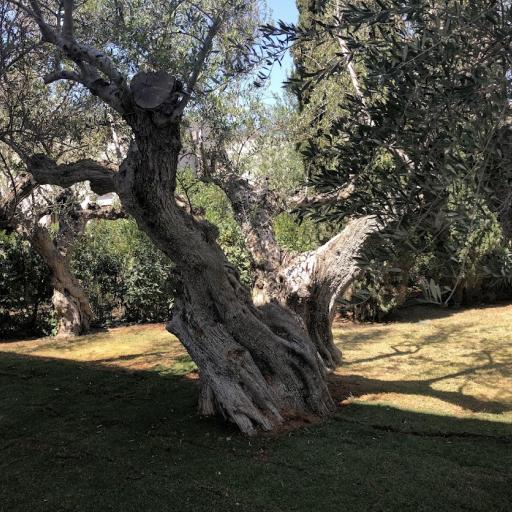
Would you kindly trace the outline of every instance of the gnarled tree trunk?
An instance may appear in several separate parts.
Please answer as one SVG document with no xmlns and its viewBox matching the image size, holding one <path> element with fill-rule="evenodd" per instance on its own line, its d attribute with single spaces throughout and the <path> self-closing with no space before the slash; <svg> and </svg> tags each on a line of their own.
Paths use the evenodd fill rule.
<svg viewBox="0 0 512 512">
<path fill-rule="evenodd" d="M 280 247 L 276 239 L 273 224 L 274 218 L 285 208 L 276 193 L 241 176 L 233 169 L 229 158 L 225 152 L 215 149 L 213 153 L 218 159 L 217 166 L 205 164 L 205 151 L 203 147 L 198 175 L 200 179 L 214 182 L 225 192 L 232 206 L 235 217 L 243 233 L 246 246 L 252 258 L 255 280 L 253 290 L 253 300 L 258 306 L 273 303 L 293 312 L 306 330 L 326 368 L 334 370 L 341 362 L 341 353 L 334 343 L 332 332 L 332 325 L 336 310 L 336 304 L 361 272 L 357 262 L 370 236 L 378 230 L 378 223 L 374 217 L 369 216 L 349 221 L 342 231 L 318 249 L 297 255 Z M 300 194 L 292 199 L 293 205 L 308 206 L 342 200 L 352 192 L 354 187 L 351 182 L 346 188 L 332 193 L 306 197 Z M 208 173 L 207 168 L 216 170 Z"/>
<path fill-rule="evenodd" d="M 217 230 L 206 222 L 197 220 L 179 205 L 169 190 L 174 191 L 178 157 L 181 149 L 178 123 L 163 123 L 162 127 L 155 126 L 148 113 L 143 111 L 135 123 L 133 115 L 128 119 L 134 129 L 135 139 L 116 179 L 117 189 L 125 208 L 160 249 L 170 256 L 181 279 L 181 290 L 167 328 L 180 339 L 199 368 L 202 388 L 200 409 L 205 413 L 218 412 L 234 421 L 244 433 L 252 433 L 258 428 L 269 430 L 280 424 L 287 416 L 312 414 L 323 416 L 332 409 L 333 403 L 326 386 L 324 370 L 308 334 L 285 308 L 278 307 L 258 309 L 253 303 L 247 289 L 240 284 L 237 272 L 230 264 L 216 242 Z"/>
<path fill-rule="evenodd" d="M 184 345 L 199 369 L 201 385 L 200 410 L 204 413 L 219 413 L 235 422 L 244 433 L 254 433 L 257 429 L 272 430 L 291 416 L 326 416 L 334 407 L 326 382 L 326 367 L 334 367 L 339 360 L 330 332 L 335 295 L 340 293 L 357 272 L 355 258 L 373 226 L 370 221 L 353 221 L 346 232 L 316 251 L 296 260 L 278 248 L 269 222 L 256 215 L 244 223 L 249 247 L 255 247 L 258 273 L 259 300 L 254 300 L 216 242 L 217 229 L 207 222 L 196 219 L 175 197 L 177 163 L 181 148 L 179 122 L 174 116 L 174 90 L 170 90 L 168 98 L 157 108 L 143 108 L 133 99 L 125 119 L 132 127 L 134 139 L 119 171 L 115 173 L 89 160 L 61 166 L 38 155 L 31 170 L 38 182 L 66 185 L 88 178 L 95 192 L 117 191 L 125 209 L 157 246 L 173 260 L 181 289 L 167 327 Z M 242 199 L 238 201 L 243 219 L 249 212 Z M 149 74 L 137 83 L 150 83 L 153 77 Z M 243 196 L 264 200 L 265 194 Z M 254 230 L 256 219 L 262 220 Z"/>
<path fill-rule="evenodd" d="M 197 220 L 179 204 L 175 197 L 177 163 L 180 151 L 180 127 L 183 113 L 222 23 L 222 14 L 212 20 L 184 88 L 177 80 L 163 72 L 137 73 L 129 84 L 106 54 L 75 41 L 73 33 L 73 2 L 64 2 L 65 22 L 61 31 L 47 23 L 37 0 L 31 0 L 32 14 L 45 41 L 54 46 L 76 65 L 74 71 L 59 69 L 45 77 L 47 83 L 62 79 L 80 83 L 118 112 L 132 129 L 133 142 L 117 174 L 95 162 L 83 161 L 60 166 L 46 158 L 37 157 L 34 175 L 38 182 L 67 186 L 86 179 L 97 193 L 117 191 L 126 212 L 132 215 L 140 227 L 174 263 L 182 288 L 167 328 L 180 339 L 199 368 L 201 383 L 201 411 L 220 413 L 234 421 L 244 433 L 252 433 L 259 428 L 269 430 L 279 426 L 288 416 L 327 415 L 334 407 L 327 388 L 325 366 L 302 320 L 283 303 L 274 300 L 257 306 L 216 242 L 217 230 L 206 222 Z M 274 271 L 279 267 L 264 265 L 262 272 Z"/>
<path fill-rule="evenodd" d="M 327 368 L 333 369 L 341 363 L 341 353 L 334 343 L 332 332 L 332 324 L 335 316 L 337 303 L 361 272 L 357 260 L 370 236 L 376 231 L 378 226 L 375 217 L 364 217 L 349 222 L 340 233 L 318 249 L 298 256 L 280 270 L 277 277 L 282 286 L 275 298 L 297 313 L 301 317 L 316 348 Z M 274 280 L 275 276 L 270 275 L 268 279 Z"/>
</svg>

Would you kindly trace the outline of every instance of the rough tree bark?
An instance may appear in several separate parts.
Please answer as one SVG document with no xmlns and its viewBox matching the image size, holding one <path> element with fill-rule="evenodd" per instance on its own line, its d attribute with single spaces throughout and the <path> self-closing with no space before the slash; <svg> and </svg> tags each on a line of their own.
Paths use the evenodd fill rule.
<svg viewBox="0 0 512 512">
<path fill-rule="evenodd" d="M 250 293 L 241 285 L 236 271 L 228 262 L 216 241 L 217 230 L 207 222 L 197 220 L 181 207 L 169 191 L 174 191 L 178 158 L 181 148 L 178 122 L 172 121 L 156 127 L 147 111 L 140 111 L 136 123 L 132 115 L 129 119 L 135 139 L 116 179 L 117 189 L 125 208 L 137 221 L 140 227 L 151 236 L 156 245 L 171 257 L 181 278 L 181 292 L 167 328 L 180 339 L 199 368 L 201 381 L 200 409 L 204 413 L 220 412 L 235 422 L 243 432 L 251 433 L 258 427 L 268 430 L 278 426 L 287 415 L 316 414 L 322 416 L 328 413 L 333 405 L 326 386 L 323 369 L 307 334 L 285 309 L 258 309 L 251 300 Z"/>
<path fill-rule="evenodd" d="M 55 47 L 78 67 L 76 71 L 56 70 L 45 78 L 48 83 L 62 79 L 80 83 L 117 111 L 132 129 L 133 141 L 117 173 L 88 160 L 61 166 L 41 156 L 34 177 L 39 182 L 66 186 L 89 179 L 92 189 L 100 193 L 116 190 L 125 209 L 158 247 L 173 260 L 182 288 L 166 328 L 180 339 L 198 366 L 201 380 L 200 407 L 203 413 L 220 413 L 236 423 L 242 432 L 253 433 L 258 429 L 273 430 L 290 416 L 327 415 L 334 407 L 327 388 L 325 365 L 303 322 L 282 300 L 254 302 L 248 289 L 242 286 L 238 275 L 216 242 L 217 230 L 206 222 L 197 219 L 175 199 L 177 163 L 181 149 L 180 128 L 183 113 L 221 23 L 222 13 L 213 21 L 184 88 L 177 79 L 162 72 L 138 72 L 129 83 L 106 55 L 73 39 L 72 13 L 73 1 L 63 1 L 66 22 L 60 32 L 47 23 L 37 0 L 30 0 L 30 14 L 38 24 L 44 41 Z M 262 274 L 275 277 L 279 267 L 262 265 Z M 314 258 L 316 268 L 321 269 L 321 253 Z M 269 279 L 263 286 L 274 288 Z M 265 243 L 256 236 L 254 244 Z"/>
<path fill-rule="evenodd" d="M 277 280 L 282 284 L 278 299 L 300 315 L 317 350 L 327 368 L 333 369 L 341 363 L 341 353 L 334 343 L 332 332 L 332 326 L 336 311 L 336 304 L 359 275 L 361 271 L 357 261 L 371 236 L 379 228 L 376 219 L 368 216 L 350 221 L 340 233 L 318 249 L 295 257 L 290 263 L 280 270 Z"/>
<path fill-rule="evenodd" d="M 140 228 L 148 234 L 156 245 L 174 261 L 182 288 L 167 328 L 180 339 L 199 368 L 201 381 L 200 409 L 204 413 L 220 413 L 235 422 L 244 433 L 252 433 L 259 428 L 270 430 L 281 424 L 287 417 L 297 415 L 327 415 L 334 407 L 325 382 L 325 371 L 307 332 L 290 311 L 277 305 L 257 308 L 251 298 L 250 292 L 241 285 L 237 272 L 229 263 L 216 241 L 217 231 L 212 225 L 194 218 L 174 197 L 177 163 L 181 148 L 180 137 L 180 115 L 174 117 L 179 106 L 176 102 L 177 82 L 169 79 L 166 99 L 156 110 L 140 107 L 136 100 L 144 91 L 131 92 L 122 100 L 127 102 L 125 120 L 132 127 L 134 139 L 118 173 L 87 161 L 61 166 L 42 156 L 33 157 L 38 164 L 31 169 L 37 182 L 65 185 L 89 179 L 93 190 L 105 192 L 107 188 L 118 193 L 125 210 L 134 217 Z M 162 77 L 148 73 L 138 79 L 140 83 L 147 84 Z"/>
<path fill-rule="evenodd" d="M 110 206 L 101 207 L 93 203 L 83 208 L 75 201 L 71 200 L 65 205 L 65 209 L 58 214 L 58 234 L 52 239 L 47 229 L 36 224 L 27 236 L 32 246 L 44 261 L 50 271 L 53 290 L 52 302 L 57 320 L 57 337 L 79 336 L 88 332 L 94 316 L 87 294 L 71 270 L 71 258 L 73 249 L 79 237 L 83 235 L 87 223 L 93 219 L 100 219 L 113 220 L 125 217 L 124 212 Z"/>
<path fill-rule="evenodd" d="M 370 237 L 379 228 L 376 219 L 369 216 L 350 221 L 341 232 L 316 250 L 301 254 L 296 254 L 280 247 L 276 239 L 273 224 L 276 216 L 287 209 L 327 204 L 343 200 L 353 192 L 355 184 L 351 183 L 336 192 L 308 195 L 301 191 L 285 201 L 274 192 L 237 173 L 226 151 L 216 148 L 208 152 L 202 141 L 196 139 L 194 143 L 197 159 L 197 177 L 203 180 L 213 182 L 225 192 L 232 206 L 235 217 L 242 231 L 246 246 L 252 258 L 255 280 L 252 294 L 255 304 L 262 306 L 271 303 L 276 303 L 295 313 L 308 333 L 326 369 L 333 369 L 341 363 L 341 353 L 334 343 L 332 329 L 336 304 L 360 273 L 357 261 Z"/>
<path fill-rule="evenodd" d="M 88 221 L 94 218 L 115 219 L 125 215 L 111 207 L 100 207 L 94 204 L 89 204 L 82 209 L 72 194 L 65 192 L 58 196 L 52 209 L 33 206 L 23 211 L 21 203 L 37 190 L 37 184 L 30 173 L 23 173 L 16 178 L 8 191 L 0 199 L 0 228 L 16 232 L 28 241 L 45 263 L 50 273 L 53 290 L 52 302 L 57 320 L 57 336 L 64 337 L 80 335 L 86 333 L 94 316 L 86 293 L 72 273 L 70 262 L 72 249 L 78 237 L 82 235 Z M 55 237 L 51 236 L 47 228 L 38 221 L 50 212 L 58 215 L 58 232 Z M 38 166 L 32 160 L 29 167 L 33 172 Z"/>
</svg>

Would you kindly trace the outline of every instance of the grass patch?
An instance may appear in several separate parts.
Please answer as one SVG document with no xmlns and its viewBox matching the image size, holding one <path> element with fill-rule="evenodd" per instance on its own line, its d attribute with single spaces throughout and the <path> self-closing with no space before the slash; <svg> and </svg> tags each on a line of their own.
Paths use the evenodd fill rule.
<svg viewBox="0 0 512 512">
<path fill-rule="evenodd" d="M 442 310 L 427 308 L 419 308 L 403 311 L 398 321 L 383 325 L 370 325 L 349 329 L 336 329 L 335 333 L 344 355 L 344 363 L 337 373 L 340 384 L 335 391 L 341 400 L 347 400 L 353 403 L 378 403 L 408 410 L 466 418 L 512 423 L 512 305 L 468 310 Z"/>
<path fill-rule="evenodd" d="M 123 327 L 70 342 L 47 339 L 0 344 L 0 511 L 8 511 L 287 511 L 456 511 L 460 510 L 509 511 L 512 497 L 511 339 L 512 307 L 465 311 L 437 318 L 336 330 L 345 354 L 345 365 L 332 377 L 331 386 L 342 407 L 332 420 L 277 437 L 245 438 L 219 420 L 198 418 L 195 412 L 197 391 L 194 367 L 181 347 L 160 325 Z"/>
</svg>

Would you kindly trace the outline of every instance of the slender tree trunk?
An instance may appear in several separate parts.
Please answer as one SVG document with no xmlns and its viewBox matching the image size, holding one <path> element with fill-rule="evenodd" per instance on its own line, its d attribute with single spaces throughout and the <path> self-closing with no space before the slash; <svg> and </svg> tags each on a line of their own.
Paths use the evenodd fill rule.
<svg viewBox="0 0 512 512">
<path fill-rule="evenodd" d="M 71 271 L 69 257 L 60 253 L 45 228 L 37 226 L 34 230 L 31 239 L 32 246 L 45 262 L 51 273 L 51 279 L 54 290 L 52 300 L 57 319 L 57 336 L 61 337 L 81 335 L 88 331 L 93 315 L 87 296 Z"/>
<path fill-rule="evenodd" d="M 91 309 L 86 296 L 82 289 L 78 286 L 76 282 L 70 281 L 66 284 L 54 278 L 53 283 L 54 289 L 52 301 L 57 318 L 57 337 L 79 336 L 88 332 L 90 327 L 90 323 L 93 317 Z"/>
</svg>

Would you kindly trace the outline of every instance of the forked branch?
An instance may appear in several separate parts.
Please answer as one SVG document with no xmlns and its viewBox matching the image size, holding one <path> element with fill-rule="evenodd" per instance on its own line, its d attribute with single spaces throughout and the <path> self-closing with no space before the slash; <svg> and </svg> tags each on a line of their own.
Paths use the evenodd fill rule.
<svg viewBox="0 0 512 512">
<path fill-rule="evenodd" d="M 38 0 L 29 0 L 31 8 L 28 12 L 33 18 L 39 27 L 43 41 L 53 45 L 66 57 L 78 66 L 81 72 L 57 69 L 45 77 L 45 82 L 50 83 L 60 79 L 71 80 L 81 84 L 121 113 L 123 99 L 128 97 L 128 89 L 125 76 L 119 71 L 113 61 L 104 53 L 94 48 L 79 43 L 74 39 L 73 20 L 73 0 L 64 0 L 64 15 L 62 29 L 60 33 L 53 28 L 46 22 Z"/>
</svg>

